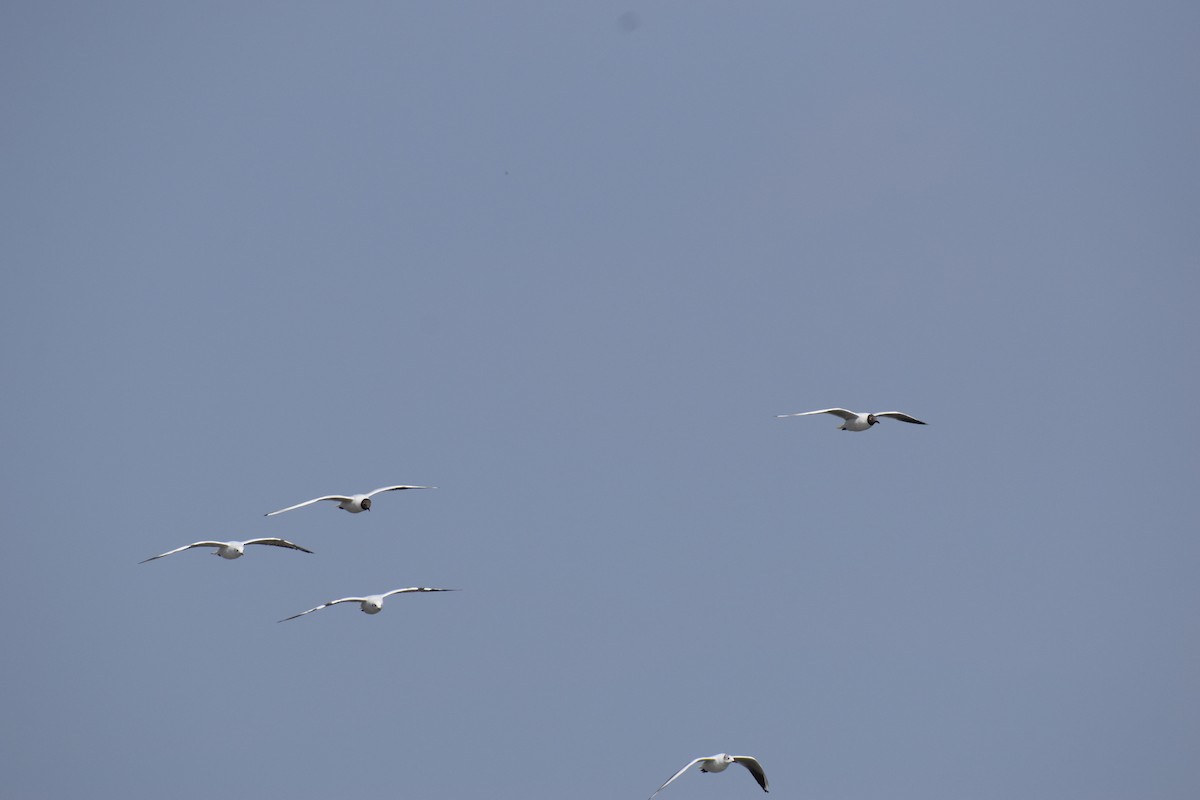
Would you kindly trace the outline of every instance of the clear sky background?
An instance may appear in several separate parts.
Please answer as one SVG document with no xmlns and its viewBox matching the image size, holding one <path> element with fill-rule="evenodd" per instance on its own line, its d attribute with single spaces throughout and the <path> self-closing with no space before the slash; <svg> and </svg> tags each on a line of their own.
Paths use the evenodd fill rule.
<svg viewBox="0 0 1200 800">
<path fill-rule="evenodd" d="M 1200 332 L 1200 6 L 1193 2 L 655 2 L 7 3 L 0 9 L 0 218 L 4 524 L 0 744 L 6 798 L 644 798 L 689 759 L 722 751 L 759 756 L 776 797 L 845 800 L 1179 799 L 1200 797 L 1200 422 L 1196 418 Z M 196 550 L 139 566 L 138 560 L 196 540 L 280 535 L 316 553 L 259 548 L 230 563 Z M 828 407 L 905 411 L 930 422 L 843 434 L 832 417 L 776 420 L 776 414 Z M 267 519 L 263 513 L 322 494 L 361 491 L 393 483 L 437 484 L 438 491 L 390 493 L 357 517 L 326 504 Z M 281 625 L 276 620 L 333 598 L 417 584 L 463 591 L 392 598 L 374 618 L 342 605 Z M 759 795 L 748 773 L 684 776 L 662 796 L 708 800 Z"/>
</svg>

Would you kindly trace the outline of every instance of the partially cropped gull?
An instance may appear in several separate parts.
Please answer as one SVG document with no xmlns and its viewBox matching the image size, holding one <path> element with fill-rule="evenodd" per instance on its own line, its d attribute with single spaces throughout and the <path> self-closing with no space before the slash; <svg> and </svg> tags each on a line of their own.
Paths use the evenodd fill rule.
<svg viewBox="0 0 1200 800">
<path fill-rule="evenodd" d="M 333 605 L 350 602 L 359 603 L 361 611 L 367 614 L 378 614 L 382 609 L 384 599 L 393 595 L 403 593 L 457 591 L 456 589 L 431 588 L 419 587 L 410 587 L 397 589 L 381 594 L 362 597 L 348 597 L 330 601 L 308 610 L 278 621 L 281 622 L 291 620 L 320 610 Z"/>
<path fill-rule="evenodd" d="M 798 413 L 777 415 L 778 418 L 824 414 L 836 415 L 845 421 L 838 429 L 850 431 L 865 431 L 879 422 L 880 418 L 891 418 L 910 423 L 923 425 L 928 424 L 907 414 L 896 411 L 890 411 L 870 413 L 859 413 L 840 408 L 825 409 Z"/>
<path fill-rule="evenodd" d="M 372 505 L 372 497 L 381 493 L 393 491 L 413 489 L 432 489 L 437 487 L 429 486 L 396 485 L 379 488 L 367 493 L 351 495 L 331 495 L 319 497 L 268 513 L 264 516 L 275 515 L 307 506 L 322 501 L 334 501 L 338 503 L 338 507 L 351 513 L 357 513 L 370 510 Z"/>
<path fill-rule="evenodd" d="M 245 545 L 267 545 L 297 550 L 311 554 L 312 551 L 283 539 L 273 538 L 261 538 L 244 541 L 200 541 L 171 550 L 144 560 L 138 563 L 144 563 L 190 549 L 202 547 L 212 547 L 217 549 L 211 554 L 230 560 L 243 556 Z"/>
<path fill-rule="evenodd" d="M 697 758 L 687 764 L 670 778 L 650 796 L 651 800 L 661 791 L 695 765 L 699 765 L 701 772 L 710 773 L 723 772 L 731 763 L 739 763 L 747 769 L 765 792 L 769 792 L 767 779 L 761 765 L 756 758 L 749 756 L 735 756 L 724 753 L 720 753 L 712 756 Z"/>
</svg>

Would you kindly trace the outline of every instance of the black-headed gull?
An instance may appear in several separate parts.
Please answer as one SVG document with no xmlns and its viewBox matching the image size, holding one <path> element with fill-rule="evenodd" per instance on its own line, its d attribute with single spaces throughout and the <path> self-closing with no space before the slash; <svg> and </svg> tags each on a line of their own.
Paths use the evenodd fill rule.
<svg viewBox="0 0 1200 800">
<path fill-rule="evenodd" d="M 373 496 L 384 492 L 413 489 L 432 489 L 438 487 L 426 486 L 395 485 L 379 488 L 367 493 L 347 496 L 343 495 L 330 495 L 316 498 L 268 513 L 264 516 L 272 516 L 313 504 L 322 501 L 328 500 L 338 502 L 338 507 L 351 513 L 357 513 L 371 510 L 371 500 Z"/>
<path fill-rule="evenodd" d="M 878 422 L 880 418 L 887 417 L 910 423 L 924 425 L 926 423 L 911 416 L 897 411 L 890 411 L 871 413 L 859 413 L 840 408 L 832 408 L 819 410 L 789 414 L 777 415 L 777 418 L 823 414 L 830 414 L 840 417 L 845 421 L 838 429 L 852 431 L 862 431 L 867 430 Z"/>
<path fill-rule="evenodd" d="M 671 777 L 650 796 L 650 800 L 689 769 L 699 763 L 701 772 L 723 772 L 731 763 L 738 763 L 744 766 L 753 776 L 764 792 L 768 792 L 768 782 L 762 767 L 758 760 L 750 756 L 734 756 L 724 753 L 720 753 L 712 756 L 697 758 L 690 762 Z"/>
<path fill-rule="evenodd" d="M 362 597 L 349 597 L 330 601 L 308 610 L 279 621 L 286 621 L 300 617 L 333 605 L 349 602 L 356 602 L 360 604 L 360 610 L 367 614 L 376 614 L 381 611 L 384 599 L 393 595 L 401 593 L 458 591 L 454 589 L 415 587 L 397 589 L 381 594 Z"/>
<path fill-rule="evenodd" d="M 230 541 L 226 542 L 214 541 L 200 541 L 157 555 L 139 562 L 144 563 L 190 549 L 200 547 L 211 547 L 218 548 L 212 554 L 231 560 L 242 556 L 246 545 L 257 544 L 274 546 L 297 550 L 311 554 L 312 551 L 280 538 L 260 538 L 244 541 Z"/>
</svg>

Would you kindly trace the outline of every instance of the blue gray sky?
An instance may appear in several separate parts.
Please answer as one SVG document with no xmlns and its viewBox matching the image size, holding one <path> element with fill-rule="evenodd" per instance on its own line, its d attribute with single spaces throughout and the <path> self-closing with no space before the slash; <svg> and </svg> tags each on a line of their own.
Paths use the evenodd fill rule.
<svg viewBox="0 0 1200 800">
<path fill-rule="evenodd" d="M 239 797 L 644 798 L 690 758 L 723 751 L 759 756 L 777 798 L 950 800 L 1195 798 L 1200 792 L 1200 618 L 1197 397 L 1200 6 L 1182 2 L 654 3 L 6 3 L 0 10 L 0 223 L 5 525 L 2 780 L 12 797 Z M 437 491 L 392 493 L 357 517 L 324 505 L 265 519 L 264 512 L 319 495 L 394 483 L 437 484 Z M 194 551 L 139 566 L 139 560 L 194 540 L 286 536 L 315 554 L 263 548 L 231 563 Z M 843 434 L 832 417 L 777 420 L 776 414 L 828 407 L 906 411 L 930 422 Z M 461 588 L 462 592 L 396 597 L 374 618 L 342 605 L 281 625 L 275 621 L 330 599 L 415 585 Z M 742 770 L 680 778 L 662 798 L 754 798 L 759 789 Z"/>
</svg>

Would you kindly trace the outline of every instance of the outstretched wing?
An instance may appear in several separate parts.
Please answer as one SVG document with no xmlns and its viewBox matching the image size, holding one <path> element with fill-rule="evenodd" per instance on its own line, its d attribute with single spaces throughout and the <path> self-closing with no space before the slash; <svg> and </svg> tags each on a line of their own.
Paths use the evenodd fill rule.
<svg viewBox="0 0 1200 800">
<path fill-rule="evenodd" d="M 144 560 L 138 563 L 145 563 L 189 549 L 199 547 L 221 547 L 225 545 L 225 542 L 208 541 L 201 541 L 171 550 Z"/>
<path fill-rule="evenodd" d="M 653 800 L 654 797 L 671 783 L 683 774 L 689 769 L 700 762 L 711 760 L 711 758 L 706 757 L 702 757 L 693 760 L 677 772 L 661 786 L 650 796 L 649 800 Z"/>
<path fill-rule="evenodd" d="M 915 424 L 925 425 L 926 423 L 911 416 L 897 411 L 887 411 L 885 412 L 876 412 L 873 416 L 880 417 L 890 417 L 902 421 Z"/>
<path fill-rule="evenodd" d="M 366 496 L 368 498 L 380 493 L 399 490 L 416 489 L 434 489 L 438 487 L 428 486 L 396 485 L 394 486 L 382 487 L 369 492 Z"/>
<path fill-rule="evenodd" d="M 294 542 L 289 541 L 276 536 L 270 536 L 265 539 L 248 539 L 241 545 L 269 545 L 272 547 L 283 547 L 304 553 L 313 553 L 307 547 L 301 547 Z"/>
<path fill-rule="evenodd" d="M 340 502 L 350 501 L 352 497 L 331 495 L 316 498 L 265 514 L 265 516 L 272 516 L 313 504 L 321 501 L 330 500 Z"/>
<path fill-rule="evenodd" d="M 781 415 L 777 415 L 777 418 L 823 414 L 831 414 L 839 417 L 846 421 L 854 420 L 859 415 L 854 412 L 840 408 L 826 409 L 788 414 Z"/>
<path fill-rule="evenodd" d="M 767 779 L 764 771 L 758 760 L 750 756 L 733 756 L 734 761 L 741 764 L 748 769 L 765 793 L 769 791 Z"/>
<path fill-rule="evenodd" d="M 431 588 L 419 587 L 411 587 L 392 590 L 382 595 L 382 598 L 386 598 L 399 593 L 420 592 L 431 592 L 454 591 L 459 591 L 455 589 Z"/>
<path fill-rule="evenodd" d="M 330 601 L 308 610 L 278 621 L 279 622 L 288 621 L 314 612 L 336 604 L 348 602 L 362 602 L 367 598 L 355 597 L 349 597 Z"/>
</svg>

